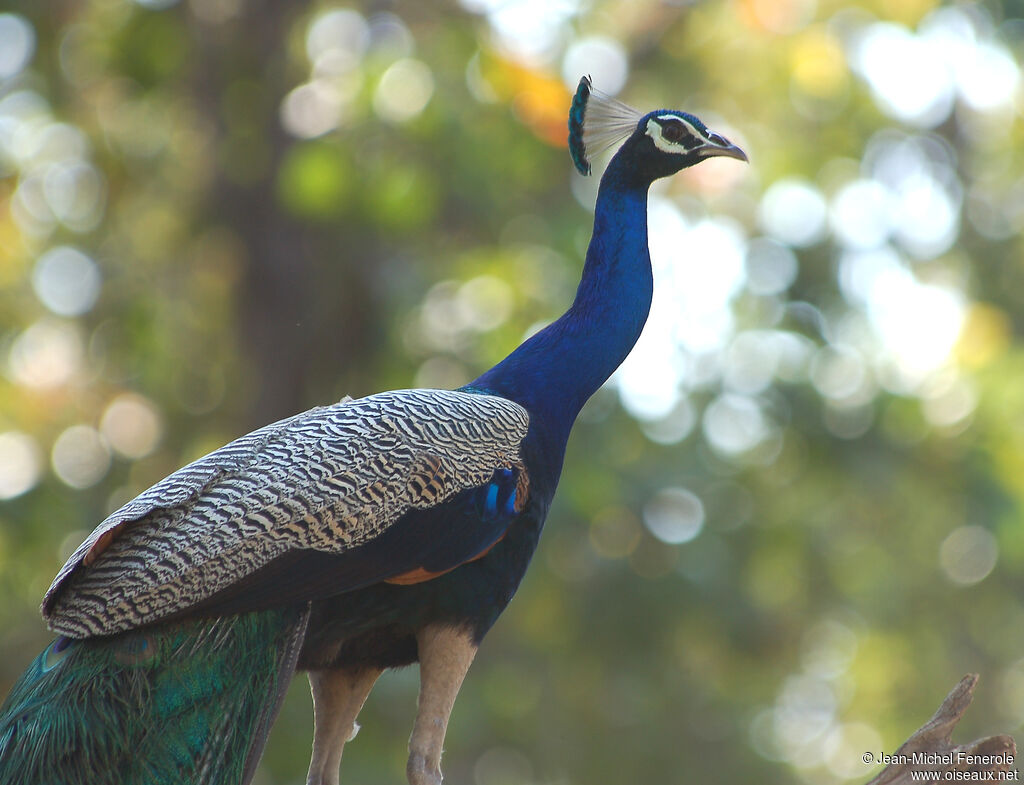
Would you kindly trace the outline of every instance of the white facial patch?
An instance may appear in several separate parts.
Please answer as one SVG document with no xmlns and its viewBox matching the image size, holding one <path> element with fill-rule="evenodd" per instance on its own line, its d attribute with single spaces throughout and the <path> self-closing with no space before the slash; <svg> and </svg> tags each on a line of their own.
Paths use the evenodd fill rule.
<svg viewBox="0 0 1024 785">
<path fill-rule="evenodd" d="M 708 143 L 707 136 L 698 130 L 694 125 L 683 118 L 673 114 L 660 116 L 648 120 L 645 132 L 651 138 L 658 149 L 664 152 L 672 154 L 684 154 L 699 148 L 700 146 Z M 681 124 L 687 134 L 675 141 L 665 138 L 665 128 L 658 120 Z M 687 135 L 692 139 L 698 140 L 699 144 L 695 145 L 691 144 L 689 149 L 683 142 Z"/>
</svg>

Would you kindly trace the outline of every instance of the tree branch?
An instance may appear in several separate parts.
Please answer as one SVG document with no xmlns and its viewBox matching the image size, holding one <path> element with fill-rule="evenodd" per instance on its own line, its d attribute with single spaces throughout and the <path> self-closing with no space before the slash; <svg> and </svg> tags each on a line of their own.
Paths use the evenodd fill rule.
<svg viewBox="0 0 1024 785">
<path fill-rule="evenodd" d="M 908 785 L 912 782 L 976 781 L 980 780 L 1003 781 L 1017 778 L 1005 774 L 1013 768 L 1016 751 L 1015 741 L 1008 735 L 991 736 L 962 745 L 954 745 L 951 740 L 953 730 L 972 701 L 973 693 L 979 678 L 977 674 L 967 674 L 949 694 L 931 719 L 913 734 L 892 757 L 893 761 L 867 785 Z M 912 772 L 934 772 L 934 777 L 924 781 L 919 774 L 912 780 Z"/>
</svg>

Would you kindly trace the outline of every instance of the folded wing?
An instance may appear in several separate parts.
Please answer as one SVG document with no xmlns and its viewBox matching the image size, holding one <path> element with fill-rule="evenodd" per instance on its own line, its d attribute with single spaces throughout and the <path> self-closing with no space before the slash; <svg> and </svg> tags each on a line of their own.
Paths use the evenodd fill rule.
<svg viewBox="0 0 1024 785">
<path fill-rule="evenodd" d="M 529 422 L 525 409 L 501 397 L 442 390 L 402 390 L 316 408 L 252 432 L 168 476 L 104 520 L 78 548 L 58 574 L 44 598 L 42 612 L 53 630 L 74 637 L 112 634 L 181 613 L 244 580 L 268 564 L 300 551 L 340 555 L 376 540 L 407 512 L 438 507 L 464 490 L 488 484 L 495 472 L 518 465 Z M 391 577 L 383 568 L 379 581 Z"/>
</svg>

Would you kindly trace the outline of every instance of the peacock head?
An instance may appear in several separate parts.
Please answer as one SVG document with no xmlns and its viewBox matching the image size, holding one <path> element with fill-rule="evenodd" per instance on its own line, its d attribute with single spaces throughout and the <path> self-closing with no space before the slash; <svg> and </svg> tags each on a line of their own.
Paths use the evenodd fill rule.
<svg viewBox="0 0 1024 785">
<path fill-rule="evenodd" d="M 711 131 L 694 115 L 674 110 L 659 110 L 645 114 L 593 88 L 590 77 L 582 77 L 575 94 L 569 116 L 569 149 L 576 168 L 583 176 L 591 173 L 591 157 L 625 139 L 616 157 L 628 160 L 630 172 L 648 183 L 656 179 L 668 176 L 710 157 L 729 157 L 744 161 L 749 160 L 743 151 L 722 136 Z"/>
</svg>

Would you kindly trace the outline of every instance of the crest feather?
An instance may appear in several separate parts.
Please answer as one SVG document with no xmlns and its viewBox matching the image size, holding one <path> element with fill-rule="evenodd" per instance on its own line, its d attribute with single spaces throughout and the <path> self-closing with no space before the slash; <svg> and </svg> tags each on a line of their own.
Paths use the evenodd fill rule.
<svg viewBox="0 0 1024 785">
<path fill-rule="evenodd" d="M 582 175 L 589 175 L 591 171 L 590 159 L 595 155 L 615 145 L 633 133 L 642 114 L 624 103 L 594 88 L 590 76 L 583 76 L 580 81 L 573 100 L 569 115 L 569 150 L 575 166 Z"/>
</svg>

